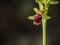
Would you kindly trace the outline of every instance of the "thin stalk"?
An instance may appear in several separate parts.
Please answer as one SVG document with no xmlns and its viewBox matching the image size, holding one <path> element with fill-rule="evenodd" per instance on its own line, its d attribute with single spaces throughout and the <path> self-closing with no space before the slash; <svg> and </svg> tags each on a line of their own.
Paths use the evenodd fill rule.
<svg viewBox="0 0 60 45">
<path fill-rule="evenodd" d="M 46 38 L 46 20 L 42 20 L 43 32 L 43 45 L 46 45 L 46 41 L 47 43 Z"/>
<path fill-rule="evenodd" d="M 47 44 L 46 37 L 46 19 L 42 19 L 42 23 L 43 29 L 43 45 L 46 45 Z M 46 7 L 47 0 L 45 0 L 45 9 Z"/>
</svg>

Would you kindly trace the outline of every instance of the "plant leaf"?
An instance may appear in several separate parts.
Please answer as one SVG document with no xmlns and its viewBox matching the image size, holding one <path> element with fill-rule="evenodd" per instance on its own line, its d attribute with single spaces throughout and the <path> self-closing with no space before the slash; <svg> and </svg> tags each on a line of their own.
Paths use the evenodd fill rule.
<svg viewBox="0 0 60 45">
<path fill-rule="evenodd" d="M 28 18 L 29 20 L 33 20 L 34 18 L 34 16 L 29 16 Z"/>
</svg>

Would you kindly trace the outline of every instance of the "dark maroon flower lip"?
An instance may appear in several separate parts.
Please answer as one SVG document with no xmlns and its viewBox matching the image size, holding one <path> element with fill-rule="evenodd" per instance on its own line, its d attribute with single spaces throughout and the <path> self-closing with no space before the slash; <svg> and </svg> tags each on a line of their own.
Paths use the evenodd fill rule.
<svg viewBox="0 0 60 45">
<path fill-rule="evenodd" d="M 41 24 L 42 19 L 42 15 L 41 12 L 37 12 L 35 16 L 34 17 L 33 21 L 34 25 L 37 25 Z"/>
</svg>

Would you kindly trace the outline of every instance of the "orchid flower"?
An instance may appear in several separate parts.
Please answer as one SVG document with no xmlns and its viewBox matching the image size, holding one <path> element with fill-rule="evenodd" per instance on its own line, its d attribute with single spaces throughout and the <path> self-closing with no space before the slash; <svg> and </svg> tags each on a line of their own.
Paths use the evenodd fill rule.
<svg viewBox="0 0 60 45">
<path fill-rule="evenodd" d="M 33 16 L 29 16 L 28 19 L 33 21 L 33 24 L 36 25 L 40 25 L 42 22 L 43 34 L 43 45 L 46 45 L 46 21 L 51 18 L 51 17 L 47 15 L 50 4 L 58 4 L 58 1 L 54 0 L 35 0 L 35 3 L 36 1 L 39 5 L 39 9 L 35 8 L 33 9 L 36 13 L 37 14 Z"/>
</svg>

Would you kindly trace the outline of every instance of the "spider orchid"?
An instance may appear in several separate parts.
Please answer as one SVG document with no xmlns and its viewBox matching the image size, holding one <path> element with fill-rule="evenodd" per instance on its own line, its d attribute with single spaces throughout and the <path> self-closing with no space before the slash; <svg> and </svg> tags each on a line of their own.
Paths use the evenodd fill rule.
<svg viewBox="0 0 60 45">
<path fill-rule="evenodd" d="M 43 34 L 43 45 L 46 45 L 47 41 L 46 40 L 46 23 L 47 25 L 46 21 L 51 18 L 51 17 L 47 15 L 49 6 L 51 5 L 49 4 L 58 4 L 58 1 L 54 0 L 35 0 L 35 3 L 36 1 L 39 5 L 39 9 L 35 8 L 34 7 L 34 11 L 37 13 L 33 16 L 29 16 L 28 19 L 33 21 L 33 24 L 36 25 L 40 25 L 42 21 Z"/>
</svg>

